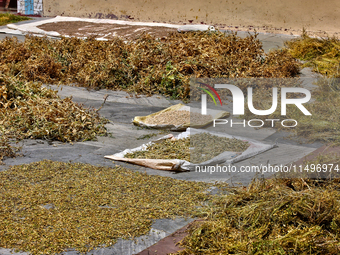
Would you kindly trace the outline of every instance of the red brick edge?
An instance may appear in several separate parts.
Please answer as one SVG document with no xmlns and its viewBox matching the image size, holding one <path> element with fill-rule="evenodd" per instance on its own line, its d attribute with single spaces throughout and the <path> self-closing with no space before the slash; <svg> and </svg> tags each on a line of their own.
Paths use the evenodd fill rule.
<svg viewBox="0 0 340 255">
<path fill-rule="evenodd" d="M 194 223 L 203 221 L 203 219 L 198 219 L 188 224 L 182 228 L 176 231 L 172 234 L 164 238 L 155 244 L 136 254 L 137 255 L 166 255 L 170 253 L 175 253 L 179 251 L 184 250 L 184 248 L 177 245 L 176 244 L 185 238 L 188 234 L 188 230 Z"/>
<path fill-rule="evenodd" d="M 303 165 L 304 161 L 308 161 L 317 158 L 317 156 L 322 155 L 335 155 L 333 154 L 340 156 L 340 148 L 339 146 L 333 147 L 329 145 L 325 145 L 317 149 L 311 153 L 295 162 L 294 163 L 294 164 L 299 165 Z"/>
</svg>

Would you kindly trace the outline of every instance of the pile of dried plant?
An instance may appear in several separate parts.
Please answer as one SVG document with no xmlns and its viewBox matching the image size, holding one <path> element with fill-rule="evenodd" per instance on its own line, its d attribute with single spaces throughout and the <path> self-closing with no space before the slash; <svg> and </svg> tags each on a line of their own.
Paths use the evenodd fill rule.
<svg viewBox="0 0 340 255">
<path fill-rule="evenodd" d="M 230 138 L 222 137 L 206 133 L 199 133 L 186 138 L 178 139 L 166 139 L 154 142 L 147 146 L 145 150 L 131 152 L 124 155 L 127 158 L 152 159 L 179 159 L 188 161 L 192 163 L 197 164 L 210 160 L 226 151 L 239 152 L 245 151 L 250 145 L 247 141 L 243 141 L 235 138 Z"/>
<path fill-rule="evenodd" d="M 294 57 L 306 61 L 305 66 L 313 67 L 313 70 L 329 77 L 340 77 L 339 66 L 340 68 L 340 40 L 334 37 L 332 38 L 313 38 L 309 37 L 306 33 L 303 33 L 301 37 L 297 39 L 286 42 L 286 45 L 289 49 L 289 53 Z"/>
<path fill-rule="evenodd" d="M 166 139 L 151 144 L 147 146 L 145 150 L 136 151 L 123 155 L 127 158 L 151 159 L 178 159 L 190 161 L 190 149 L 189 151 L 190 144 L 190 140 L 188 137 L 183 139 L 178 139 L 174 140 L 170 139 Z"/>
<path fill-rule="evenodd" d="M 255 36 L 250 35 L 244 39 L 233 34 L 192 32 L 194 33 L 171 33 L 168 37 L 159 40 L 147 34 L 142 35 L 134 41 L 125 42 L 119 38 L 109 41 L 99 41 L 92 39 L 61 38 L 60 40 L 54 40 L 36 37 L 27 37 L 24 43 L 19 42 L 15 39 L 8 39 L 0 41 L 0 67 L 7 75 L 16 75 L 26 80 L 53 83 L 77 84 L 81 86 L 99 89 L 104 88 L 116 90 L 124 90 L 148 95 L 161 94 L 174 98 L 185 99 L 189 98 L 189 77 L 276 77 L 280 78 L 294 76 L 299 72 L 298 62 L 288 54 L 287 50 L 279 50 L 264 54 L 261 43 Z"/>
<path fill-rule="evenodd" d="M 340 241 L 339 237 L 340 229 L 340 218 L 339 214 L 340 206 L 340 186 L 339 179 L 319 182 L 311 180 L 295 179 L 270 179 L 268 180 L 255 180 L 246 188 L 229 188 L 229 194 L 221 197 L 216 197 L 206 213 L 206 220 L 202 223 L 196 225 L 191 228 L 189 236 L 182 241 L 185 250 L 177 254 L 312 254 L 340 254 Z"/>
<path fill-rule="evenodd" d="M 181 216 L 195 216 L 198 209 L 207 198 L 204 192 L 210 184 L 205 183 L 176 180 L 172 178 L 140 173 L 119 167 L 112 168 L 104 167 L 96 167 L 88 164 L 42 161 L 26 165 L 14 166 L 8 170 L 0 173 L 0 239 L 1 247 L 25 251 L 31 254 L 55 254 L 73 248 L 81 252 L 85 252 L 98 247 L 112 246 L 118 238 L 128 239 L 149 233 L 153 220 Z"/>
<path fill-rule="evenodd" d="M 97 135 L 106 135 L 106 130 L 104 125 L 107 121 L 99 117 L 98 113 L 93 109 L 87 109 L 80 105 L 71 101 L 71 98 L 62 99 L 57 96 L 56 91 L 42 87 L 41 84 L 30 82 L 28 83 L 22 82 L 13 77 L 8 79 L 4 75 L 0 77 L 0 132 L 5 136 L 17 139 L 32 138 L 38 138 L 50 140 L 57 140 L 65 142 L 70 142 L 80 140 L 88 140 L 95 139 Z"/>
</svg>

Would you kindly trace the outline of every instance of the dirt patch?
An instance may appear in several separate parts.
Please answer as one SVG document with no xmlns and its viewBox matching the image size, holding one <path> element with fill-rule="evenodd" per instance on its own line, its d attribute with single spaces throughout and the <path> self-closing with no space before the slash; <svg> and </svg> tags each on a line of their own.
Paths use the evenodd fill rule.
<svg viewBox="0 0 340 255">
<path fill-rule="evenodd" d="M 60 33 L 61 35 L 65 35 L 79 37 L 89 37 L 93 36 L 97 38 L 113 39 L 115 37 L 122 37 L 128 39 L 134 39 L 141 35 L 144 32 L 152 35 L 158 38 L 166 37 L 170 32 L 176 32 L 178 29 L 156 26 L 143 26 L 131 25 L 111 24 L 95 23 L 91 22 L 75 21 L 66 21 L 62 22 L 47 23 L 37 27 L 45 31 L 54 31 Z"/>
</svg>

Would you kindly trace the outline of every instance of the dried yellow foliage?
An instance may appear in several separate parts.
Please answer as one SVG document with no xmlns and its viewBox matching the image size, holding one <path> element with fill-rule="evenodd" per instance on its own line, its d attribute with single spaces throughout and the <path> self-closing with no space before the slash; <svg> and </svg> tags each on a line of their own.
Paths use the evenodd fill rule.
<svg viewBox="0 0 340 255">
<path fill-rule="evenodd" d="M 310 37 L 304 32 L 300 38 L 285 42 L 290 54 L 294 57 L 305 61 L 304 66 L 312 67 L 314 71 L 322 74 L 328 77 L 340 77 L 339 66 L 340 68 L 340 41 L 337 37 L 329 38 L 314 38 Z"/>
<path fill-rule="evenodd" d="M 216 197 L 211 205 L 206 211 L 206 220 L 202 223 L 194 225 L 190 230 L 190 235 L 183 240 L 182 245 L 187 249 L 176 254 L 184 255 L 191 254 L 321 254 L 340 254 L 339 228 L 340 224 L 339 212 L 340 208 L 340 189 L 339 179 L 331 180 L 275 179 L 267 180 L 255 180 L 248 187 L 228 188 L 229 194 L 220 197 Z"/>
<path fill-rule="evenodd" d="M 196 214 L 197 208 L 208 196 L 202 193 L 209 185 L 205 183 L 183 181 L 161 176 L 143 174 L 120 167 L 113 168 L 92 166 L 87 164 L 43 161 L 26 165 L 14 166 L 8 170 L 0 173 L 0 239 L 1 247 L 8 248 L 13 248 L 33 254 L 56 254 L 71 248 L 84 252 L 100 246 L 112 246 L 118 238 L 128 239 L 148 233 L 153 220 L 178 216 L 192 216 Z"/>
<path fill-rule="evenodd" d="M 72 102 L 71 98 L 61 99 L 53 90 L 42 87 L 39 83 L 28 82 L 23 82 L 13 77 L 9 78 L 0 74 L 0 133 L 5 136 L 19 139 L 30 138 L 37 138 L 70 142 L 80 140 L 88 140 L 95 139 L 97 135 L 106 135 L 106 130 L 104 125 L 108 121 L 99 117 L 98 113 L 93 109 L 88 109 L 76 103 Z"/>
<path fill-rule="evenodd" d="M 278 50 L 264 55 L 261 42 L 254 35 L 243 38 L 238 37 L 234 34 L 229 35 L 219 32 L 213 33 L 193 32 L 191 33 L 172 33 L 166 38 L 159 40 L 147 34 L 142 35 L 134 41 L 125 42 L 119 38 L 108 41 L 99 41 L 92 39 L 61 38 L 60 40 L 54 40 L 36 37 L 27 37 L 24 43 L 19 42 L 14 39 L 7 39 L 0 41 L 0 66 L 4 73 L 11 75 L 17 75 L 23 79 L 31 81 L 39 81 L 53 83 L 77 84 L 81 86 L 99 89 L 103 88 L 117 90 L 122 90 L 150 95 L 155 94 L 162 94 L 178 99 L 189 99 L 189 78 L 194 77 L 207 77 L 211 78 L 220 77 L 274 77 L 279 78 L 295 76 L 299 70 L 299 66 L 296 60 L 291 57 L 286 50 Z"/>
</svg>

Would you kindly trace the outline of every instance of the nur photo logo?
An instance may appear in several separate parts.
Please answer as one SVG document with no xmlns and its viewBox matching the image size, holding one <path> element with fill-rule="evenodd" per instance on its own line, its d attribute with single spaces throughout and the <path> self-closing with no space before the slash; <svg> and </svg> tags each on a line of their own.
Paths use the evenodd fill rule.
<svg viewBox="0 0 340 255">
<path fill-rule="evenodd" d="M 207 100 L 207 94 L 211 97 L 216 107 L 217 103 L 214 94 L 218 99 L 222 107 L 223 105 L 221 98 L 216 89 L 225 89 L 229 90 L 232 96 L 232 113 L 236 116 L 245 115 L 245 103 L 247 99 L 247 107 L 252 114 L 259 116 L 264 116 L 269 115 L 275 112 L 279 103 L 279 97 L 280 95 L 281 116 L 287 116 L 287 105 L 294 105 L 306 116 L 311 116 L 312 114 L 307 110 L 303 104 L 309 102 L 311 98 L 311 94 L 309 90 L 301 87 L 280 87 L 280 94 L 277 87 L 272 87 L 272 97 L 271 106 L 269 109 L 261 110 L 254 108 L 254 96 L 252 87 L 247 87 L 247 92 L 246 97 L 240 88 L 231 84 L 221 84 L 217 83 L 212 86 L 208 84 L 200 82 L 196 82 L 205 87 L 197 87 L 203 92 L 201 95 L 201 115 L 208 115 Z M 232 120 L 220 119 L 214 119 L 213 126 L 230 123 L 231 127 L 239 124 L 245 127 L 247 123 L 251 127 L 264 127 L 265 121 L 270 122 L 272 127 L 274 127 L 274 123 L 280 121 L 282 126 L 287 127 L 294 127 L 298 125 L 297 121 L 293 119 L 264 119 L 266 120 L 258 119 L 244 120 L 241 122 L 236 122 Z M 292 93 L 299 94 L 299 98 L 292 98 L 287 96 Z M 288 125 L 288 123 L 293 123 L 292 125 Z M 254 123 L 258 123 L 258 125 L 254 125 Z"/>
<path fill-rule="evenodd" d="M 202 109 L 202 115 L 207 115 L 207 99 L 207 94 L 209 95 L 212 99 L 215 105 L 217 105 L 217 103 L 214 97 L 210 91 L 204 88 L 199 87 L 197 88 L 205 92 L 208 93 L 200 95 L 202 96 L 202 106 L 201 111 Z M 201 82 L 197 82 L 200 84 L 206 87 L 212 91 L 217 97 L 219 100 L 221 106 L 223 106 L 222 101 L 219 95 L 215 89 L 209 85 Z"/>
</svg>

